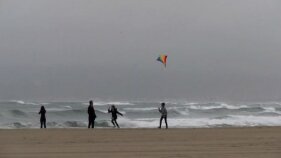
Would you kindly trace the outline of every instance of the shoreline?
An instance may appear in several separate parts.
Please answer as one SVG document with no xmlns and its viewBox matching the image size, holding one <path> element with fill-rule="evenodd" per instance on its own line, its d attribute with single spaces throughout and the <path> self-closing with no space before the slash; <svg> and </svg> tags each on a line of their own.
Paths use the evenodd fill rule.
<svg viewBox="0 0 281 158">
<path fill-rule="evenodd" d="M 93 129 L 85 127 L 67 127 L 57 128 L 53 127 L 49 128 L 47 127 L 46 129 L 42 128 L 42 129 L 38 127 L 38 128 L 33 127 L 31 128 L 0 128 L 0 132 L 2 130 L 58 130 L 62 129 L 69 130 L 76 130 L 74 129 L 81 130 L 85 129 L 90 130 L 124 130 L 151 130 L 156 129 L 161 130 L 166 130 L 164 126 L 160 129 L 156 126 L 154 127 L 156 128 L 149 128 L 151 127 L 143 128 L 144 127 L 137 128 L 139 127 L 133 128 L 125 128 L 119 127 L 121 128 L 105 127 L 96 127 Z M 242 129 L 247 128 L 245 129 L 258 128 L 281 128 L 281 126 L 221 126 L 217 127 L 170 127 L 167 130 L 175 130 L 179 129 L 183 130 L 194 129 Z"/>
</svg>

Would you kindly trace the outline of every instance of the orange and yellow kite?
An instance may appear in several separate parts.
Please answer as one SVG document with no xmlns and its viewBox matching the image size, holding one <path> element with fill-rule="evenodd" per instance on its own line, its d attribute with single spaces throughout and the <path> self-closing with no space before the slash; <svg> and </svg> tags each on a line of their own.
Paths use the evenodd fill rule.
<svg viewBox="0 0 281 158">
<path fill-rule="evenodd" d="M 157 58 L 157 62 L 158 61 L 164 64 L 164 65 L 166 68 L 167 58 L 169 56 L 165 55 L 161 55 Z"/>
</svg>

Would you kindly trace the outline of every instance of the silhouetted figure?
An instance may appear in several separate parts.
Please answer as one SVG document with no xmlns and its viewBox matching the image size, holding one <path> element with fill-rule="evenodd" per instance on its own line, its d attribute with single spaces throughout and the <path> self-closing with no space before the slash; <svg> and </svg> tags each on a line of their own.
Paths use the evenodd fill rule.
<svg viewBox="0 0 281 158">
<path fill-rule="evenodd" d="M 119 112 L 115 106 L 113 105 L 112 104 L 111 108 L 108 109 L 108 113 L 111 113 L 112 114 L 112 118 L 111 121 L 115 128 L 117 126 L 119 128 L 120 128 L 117 122 L 117 114 L 121 115 L 122 117 L 123 115 L 123 114 Z"/>
<path fill-rule="evenodd" d="M 46 111 L 44 106 L 41 106 L 41 108 L 39 112 L 40 116 L 41 114 L 40 120 L 41 128 L 43 128 L 43 125 L 45 129 L 46 127 Z"/>
<path fill-rule="evenodd" d="M 93 106 L 93 102 L 91 99 L 89 102 L 88 113 L 89 117 L 89 121 L 88 128 L 94 128 L 95 121 L 96 117 L 95 111 Z"/>
<path fill-rule="evenodd" d="M 167 116 L 167 111 L 165 107 L 165 103 L 161 103 L 161 108 L 158 109 L 161 114 L 160 123 L 159 127 L 157 128 L 161 128 L 163 118 L 165 120 L 166 128 L 167 129 L 168 129 Z"/>
</svg>

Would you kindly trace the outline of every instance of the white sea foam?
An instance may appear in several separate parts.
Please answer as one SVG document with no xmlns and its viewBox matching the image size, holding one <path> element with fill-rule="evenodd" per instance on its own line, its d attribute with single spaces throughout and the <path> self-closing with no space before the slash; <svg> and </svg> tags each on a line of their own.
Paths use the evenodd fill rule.
<svg viewBox="0 0 281 158">
<path fill-rule="evenodd" d="M 128 102 L 94 102 L 93 104 L 96 106 L 103 106 L 118 105 L 122 105 L 120 106 L 125 105 L 135 105 L 135 104 Z M 83 103 L 83 105 L 89 105 L 89 103 Z"/>
<path fill-rule="evenodd" d="M 31 102 L 27 102 L 20 100 L 11 100 L 11 102 L 14 102 L 18 104 L 25 105 L 47 105 L 50 103 L 41 103 Z"/>
<path fill-rule="evenodd" d="M 100 112 L 106 114 L 108 113 L 108 110 L 95 110 Z"/>
<path fill-rule="evenodd" d="M 128 102 L 97 102 L 97 106 L 98 104 L 101 105 L 135 105 L 135 104 Z"/>
<path fill-rule="evenodd" d="M 11 102 L 14 102 L 20 104 L 25 104 L 25 102 L 21 100 L 11 100 Z"/>
<path fill-rule="evenodd" d="M 228 117 L 224 119 L 220 119 L 198 118 L 185 118 L 187 119 L 179 118 L 168 118 L 168 123 L 170 127 L 182 128 L 195 127 L 211 127 L 230 126 L 234 126 L 238 127 L 247 126 L 245 127 L 252 126 L 280 126 L 281 124 L 281 117 L 271 117 L 249 116 L 231 116 L 233 117 Z M 136 128 L 156 128 L 159 124 L 159 118 L 155 118 L 153 119 L 137 119 L 133 120 L 125 119 L 120 119 L 120 124 L 127 127 Z"/>
<path fill-rule="evenodd" d="M 47 108 L 47 110 L 46 108 L 47 112 L 55 112 L 68 110 L 70 109 L 62 108 Z"/>
<path fill-rule="evenodd" d="M 201 104 L 194 105 L 190 105 L 189 107 L 190 109 L 203 110 L 219 109 L 223 108 L 230 109 L 234 110 L 234 109 L 249 108 L 249 106 L 245 105 L 231 105 L 223 103 L 222 104 L 214 105 L 199 105 Z"/>
<path fill-rule="evenodd" d="M 276 109 L 273 107 L 263 107 L 264 110 L 265 108 L 265 112 L 276 112 Z"/>
<path fill-rule="evenodd" d="M 42 105 L 49 105 L 51 103 L 39 103 Z"/>
<path fill-rule="evenodd" d="M 157 108 L 155 107 L 148 107 L 144 108 L 124 108 L 124 110 L 134 112 L 147 111 L 157 110 Z"/>
<path fill-rule="evenodd" d="M 264 111 L 259 113 L 268 113 L 277 114 L 281 115 L 281 112 L 279 111 L 274 107 L 263 107 Z"/>
<path fill-rule="evenodd" d="M 64 108 L 71 109 L 73 108 L 70 106 L 64 106 Z"/>
</svg>

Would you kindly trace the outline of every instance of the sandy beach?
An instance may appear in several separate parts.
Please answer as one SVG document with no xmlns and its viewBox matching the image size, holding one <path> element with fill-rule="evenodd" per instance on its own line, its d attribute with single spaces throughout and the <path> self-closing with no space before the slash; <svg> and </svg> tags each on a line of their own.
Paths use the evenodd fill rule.
<svg viewBox="0 0 281 158">
<path fill-rule="evenodd" d="M 257 127 L 253 128 L 225 128 L 203 129 L 171 129 L 167 130 L 151 129 L 96 129 L 92 130 L 84 129 L 28 129 L 6 130 L 0 130 L 0 158 L 48 158 L 53 157 L 68 158 L 109 157 L 122 158 L 126 157 L 130 158 L 135 157 L 177 157 L 208 158 L 240 158 L 244 157 L 251 158 L 281 158 L 281 127 Z"/>
</svg>

